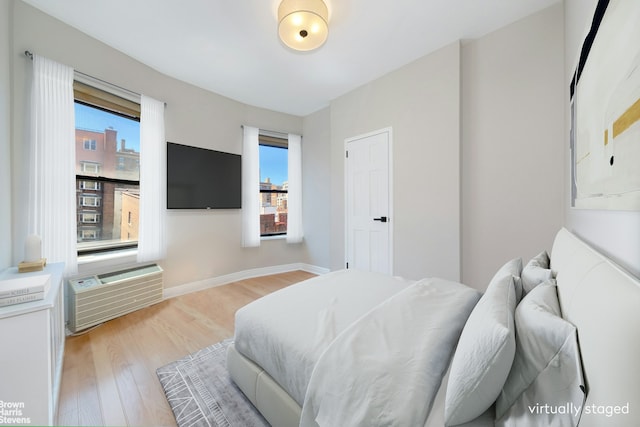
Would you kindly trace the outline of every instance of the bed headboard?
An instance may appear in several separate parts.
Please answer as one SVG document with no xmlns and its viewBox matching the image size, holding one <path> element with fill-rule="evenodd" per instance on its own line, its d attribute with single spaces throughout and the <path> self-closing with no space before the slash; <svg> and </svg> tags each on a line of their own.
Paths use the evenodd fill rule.
<svg viewBox="0 0 640 427">
<path fill-rule="evenodd" d="M 559 299 L 563 317 L 577 327 L 585 379 L 588 387 L 588 394 L 580 425 L 586 427 L 640 425 L 640 281 L 629 274 L 565 229 L 561 229 L 556 236 L 551 253 L 551 267 L 556 275 Z"/>
</svg>

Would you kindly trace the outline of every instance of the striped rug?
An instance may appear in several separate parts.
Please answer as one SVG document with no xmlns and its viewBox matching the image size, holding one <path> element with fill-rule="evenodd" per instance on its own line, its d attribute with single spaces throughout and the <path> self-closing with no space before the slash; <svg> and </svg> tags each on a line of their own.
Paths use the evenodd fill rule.
<svg viewBox="0 0 640 427">
<path fill-rule="evenodd" d="M 244 395 L 230 379 L 226 366 L 226 349 L 233 340 L 229 339 L 210 346 L 160 368 L 156 372 L 179 427 L 268 427 L 269 425 Z"/>
</svg>

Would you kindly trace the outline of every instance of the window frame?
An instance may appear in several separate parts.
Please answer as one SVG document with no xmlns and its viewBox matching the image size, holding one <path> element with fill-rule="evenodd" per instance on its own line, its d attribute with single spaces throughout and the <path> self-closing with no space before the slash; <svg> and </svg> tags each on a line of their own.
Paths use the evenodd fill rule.
<svg viewBox="0 0 640 427">
<path fill-rule="evenodd" d="M 97 212 L 91 212 L 87 211 L 89 212 L 81 212 L 80 215 L 80 222 L 84 224 L 93 224 L 100 223 L 101 219 L 101 214 Z M 93 216 L 93 220 L 89 220 L 87 219 Z"/>
<path fill-rule="evenodd" d="M 83 207 L 100 207 L 102 206 L 101 197 L 97 195 L 86 195 L 84 194 L 80 196 L 80 203 L 79 205 Z M 92 204 L 87 202 L 91 200 L 95 200 Z M 82 212 L 78 212 L 82 215 L 84 213 Z"/>
<path fill-rule="evenodd" d="M 288 150 L 288 139 L 285 137 L 267 135 L 260 133 L 258 137 L 258 145 L 283 149 Z M 259 195 L 261 202 L 260 209 L 262 206 L 263 194 L 288 194 L 288 189 L 262 189 L 262 181 L 260 181 Z M 288 231 L 263 234 L 261 229 L 260 238 L 263 239 L 285 237 Z M 276 202 L 275 208 L 277 209 L 278 203 Z M 262 216 L 261 212 L 260 216 Z"/>
<path fill-rule="evenodd" d="M 97 141 L 93 139 L 84 138 L 83 141 L 83 146 L 85 150 L 92 151 L 96 151 L 97 149 Z"/>
<path fill-rule="evenodd" d="M 86 161 L 82 161 L 80 162 L 82 171 L 86 173 L 95 174 L 97 175 L 100 174 L 102 165 L 98 162 Z M 92 166 L 94 168 L 88 168 L 88 166 Z M 89 169 L 96 169 L 94 170 L 87 170 Z"/>
<path fill-rule="evenodd" d="M 83 190 L 92 191 L 97 191 L 101 190 L 101 184 L 99 181 L 91 180 L 81 180 L 80 182 L 79 189 Z M 93 187 L 86 185 L 88 184 L 94 184 Z"/>
<path fill-rule="evenodd" d="M 76 209 L 78 217 L 77 235 L 88 241 L 78 242 L 76 248 L 78 257 L 128 249 L 137 249 L 138 241 L 122 240 L 116 241 L 112 240 L 106 241 L 100 240 L 101 235 L 100 230 L 83 227 L 99 226 L 104 216 L 98 212 L 93 213 L 101 220 L 87 223 L 82 221 L 82 208 L 102 207 L 102 199 L 96 194 L 88 193 L 84 191 L 99 191 L 105 187 L 105 183 L 128 186 L 136 186 L 139 192 L 140 180 L 129 180 L 102 176 L 103 170 L 102 166 L 99 162 L 81 161 L 81 172 L 76 170 L 76 180 L 79 191 Z M 140 102 L 139 95 L 134 95 L 128 91 L 100 80 L 76 73 L 74 81 L 74 102 L 83 105 L 128 119 L 140 122 Z M 97 205 L 89 205 L 84 203 L 89 197 L 97 200 Z M 83 141 L 83 148 L 86 149 L 86 141 L 91 139 L 86 137 Z M 86 183 L 94 183 L 95 188 L 88 188 Z M 95 171 L 91 168 L 87 169 L 87 165 L 95 165 Z M 89 237 L 93 233 L 93 238 Z"/>
<path fill-rule="evenodd" d="M 98 230 L 94 229 L 82 229 L 81 228 L 80 233 L 81 234 L 83 239 L 86 239 L 90 241 L 93 240 L 98 240 L 98 234 L 99 236 Z M 93 237 L 90 237 L 89 234 L 93 234 Z"/>
</svg>

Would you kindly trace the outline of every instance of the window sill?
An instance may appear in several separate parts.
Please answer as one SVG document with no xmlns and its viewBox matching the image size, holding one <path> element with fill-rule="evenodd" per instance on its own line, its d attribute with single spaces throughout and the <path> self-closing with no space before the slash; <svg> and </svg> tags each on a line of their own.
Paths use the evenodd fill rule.
<svg viewBox="0 0 640 427">
<path fill-rule="evenodd" d="M 274 240 L 286 240 L 286 234 L 282 234 L 284 235 L 263 236 L 261 236 L 261 241 Z"/>
<path fill-rule="evenodd" d="M 92 254 L 78 255 L 78 274 L 80 275 L 95 274 L 121 267 L 123 268 L 130 266 L 135 265 L 137 261 L 137 248 L 131 248 L 127 249 L 117 250 L 112 251 Z"/>
</svg>

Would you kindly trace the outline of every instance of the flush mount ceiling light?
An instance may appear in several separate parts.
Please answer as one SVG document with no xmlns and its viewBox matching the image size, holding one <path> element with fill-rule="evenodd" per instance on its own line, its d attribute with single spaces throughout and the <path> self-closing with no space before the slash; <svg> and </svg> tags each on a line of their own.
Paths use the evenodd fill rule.
<svg viewBox="0 0 640 427">
<path fill-rule="evenodd" d="M 294 50 L 307 51 L 315 49 L 319 47 L 326 41 L 328 33 L 328 8 L 322 0 L 283 0 L 278 8 L 279 36 L 283 43 Z"/>
</svg>

